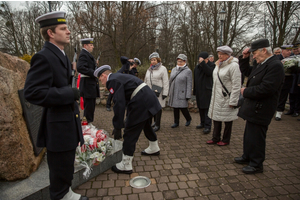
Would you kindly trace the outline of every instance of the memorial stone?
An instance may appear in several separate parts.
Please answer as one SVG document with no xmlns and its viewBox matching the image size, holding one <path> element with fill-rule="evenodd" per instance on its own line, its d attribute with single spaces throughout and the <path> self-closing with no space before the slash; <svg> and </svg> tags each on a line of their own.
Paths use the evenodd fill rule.
<svg viewBox="0 0 300 200">
<path fill-rule="evenodd" d="M 14 56 L 0 52 L 0 179 L 9 180 L 8 181 L 22 179 L 28 177 L 32 172 L 36 170 L 40 163 L 45 151 L 44 149 L 37 158 L 34 154 L 33 145 L 31 141 L 23 115 L 23 112 L 18 93 L 18 90 L 23 89 L 27 73 L 30 67 L 30 65 L 25 61 Z"/>
</svg>

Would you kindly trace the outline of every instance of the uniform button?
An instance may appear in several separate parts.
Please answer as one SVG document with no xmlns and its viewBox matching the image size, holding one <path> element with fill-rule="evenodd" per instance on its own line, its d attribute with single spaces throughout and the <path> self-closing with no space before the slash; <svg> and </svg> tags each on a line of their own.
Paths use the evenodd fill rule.
<svg viewBox="0 0 300 200">
<path fill-rule="evenodd" d="M 78 118 L 78 114 L 76 114 L 76 118 Z"/>
<path fill-rule="evenodd" d="M 255 76 L 252 77 L 255 78 Z"/>
</svg>

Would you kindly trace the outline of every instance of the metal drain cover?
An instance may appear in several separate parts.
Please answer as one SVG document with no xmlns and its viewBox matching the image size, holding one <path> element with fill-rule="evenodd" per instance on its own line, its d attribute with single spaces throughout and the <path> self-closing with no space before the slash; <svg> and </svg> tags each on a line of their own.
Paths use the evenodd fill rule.
<svg viewBox="0 0 300 200">
<path fill-rule="evenodd" d="M 139 176 L 132 178 L 130 181 L 130 185 L 134 188 L 143 188 L 147 187 L 151 184 L 151 180 L 148 178 L 144 176 Z"/>
</svg>

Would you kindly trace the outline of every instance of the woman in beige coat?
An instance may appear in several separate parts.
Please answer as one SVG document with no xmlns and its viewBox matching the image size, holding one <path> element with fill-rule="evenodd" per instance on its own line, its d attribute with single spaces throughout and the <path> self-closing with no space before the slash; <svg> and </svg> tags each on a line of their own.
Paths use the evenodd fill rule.
<svg viewBox="0 0 300 200">
<path fill-rule="evenodd" d="M 237 114 L 239 110 L 234 108 L 238 103 L 239 96 L 241 87 L 241 73 L 239 68 L 238 59 L 231 56 L 232 50 L 229 46 L 222 46 L 217 48 L 219 60 L 215 62 L 216 66 L 213 72 L 213 87 L 211 100 L 208 115 L 213 121 L 214 125 L 213 136 L 212 140 L 205 142 L 208 144 L 217 144 L 220 146 L 224 146 L 229 144 L 231 135 L 233 119 L 234 121 L 238 118 Z M 225 122 L 225 127 L 222 141 L 221 136 L 222 122 Z M 224 88 L 224 87 L 226 88 L 229 93 L 229 95 Z M 222 82 L 224 86 L 223 88 Z"/>
<path fill-rule="evenodd" d="M 149 57 L 151 64 L 149 68 L 146 73 L 144 81 L 150 88 L 153 88 L 153 84 L 154 85 L 158 86 L 163 88 L 162 89 L 158 97 L 158 99 L 162 108 L 165 107 L 166 101 L 166 97 L 168 96 L 169 86 L 168 73 L 166 67 L 162 66 L 161 60 L 158 53 L 157 52 L 153 52 Z M 160 110 L 154 117 L 154 124 L 152 125 L 155 132 L 159 130 L 160 128 L 160 124 L 161 120 L 162 110 Z"/>
</svg>

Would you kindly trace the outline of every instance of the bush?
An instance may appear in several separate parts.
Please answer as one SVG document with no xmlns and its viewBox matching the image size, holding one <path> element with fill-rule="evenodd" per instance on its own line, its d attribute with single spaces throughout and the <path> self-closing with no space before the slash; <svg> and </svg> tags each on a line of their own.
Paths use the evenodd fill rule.
<svg viewBox="0 0 300 200">
<path fill-rule="evenodd" d="M 25 56 L 24 54 L 21 58 L 20 56 L 20 59 L 24 60 L 30 64 L 30 63 L 32 56 L 32 55 L 25 54 Z"/>
</svg>

